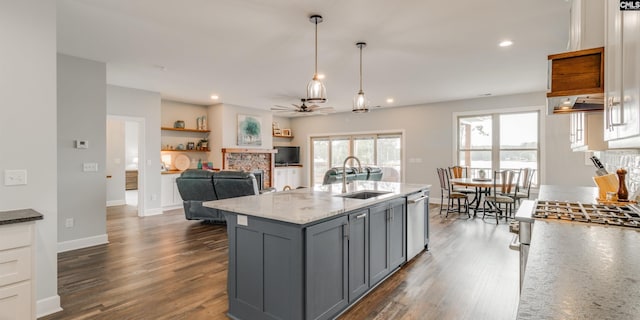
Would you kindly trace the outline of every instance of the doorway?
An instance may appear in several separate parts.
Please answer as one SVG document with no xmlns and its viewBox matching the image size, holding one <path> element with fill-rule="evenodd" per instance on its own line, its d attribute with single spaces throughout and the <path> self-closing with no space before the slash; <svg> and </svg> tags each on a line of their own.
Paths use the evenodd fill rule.
<svg viewBox="0 0 640 320">
<path fill-rule="evenodd" d="M 145 157 L 144 128 L 145 124 L 143 118 L 120 116 L 111 116 L 110 114 L 107 118 L 107 160 L 106 169 L 108 178 L 107 181 L 107 206 L 124 205 L 136 207 L 138 216 L 144 216 L 144 178 L 145 174 L 144 169 Z"/>
</svg>

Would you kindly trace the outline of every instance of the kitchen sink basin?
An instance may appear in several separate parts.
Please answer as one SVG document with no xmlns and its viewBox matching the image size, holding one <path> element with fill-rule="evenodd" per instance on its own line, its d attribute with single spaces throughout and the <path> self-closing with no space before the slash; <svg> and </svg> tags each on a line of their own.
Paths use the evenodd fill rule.
<svg viewBox="0 0 640 320">
<path fill-rule="evenodd" d="M 337 196 L 345 198 L 356 199 L 368 199 L 374 197 L 380 196 L 382 195 L 392 193 L 388 191 L 361 191 L 357 192 L 343 195 L 337 195 Z"/>
</svg>

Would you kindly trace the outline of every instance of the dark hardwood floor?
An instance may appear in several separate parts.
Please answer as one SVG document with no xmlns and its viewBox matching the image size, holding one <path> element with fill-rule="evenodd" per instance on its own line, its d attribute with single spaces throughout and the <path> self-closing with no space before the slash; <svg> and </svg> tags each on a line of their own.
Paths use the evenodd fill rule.
<svg viewBox="0 0 640 320">
<path fill-rule="evenodd" d="M 225 227 L 185 220 L 182 210 L 167 211 L 163 215 L 138 218 L 134 207 L 120 206 L 107 209 L 107 225 L 109 244 L 62 253 L 58 257 L 59 290 L 63 311 L 40 319 L 46 320 L 69 319 L 227 319 L 226 273 L 227 269 L 227 240 Z M 437 207 L 431 207 L 431 251 L 420 254 L 343 315 L 339 319 L 514 319 L 518 301 L 518 253 L 507 248 L 511 237 L 506 224 L 495 225 L 495 220 L 467 219 L 451 213 L 448 218 L 439 217 Z"/>
</svg>

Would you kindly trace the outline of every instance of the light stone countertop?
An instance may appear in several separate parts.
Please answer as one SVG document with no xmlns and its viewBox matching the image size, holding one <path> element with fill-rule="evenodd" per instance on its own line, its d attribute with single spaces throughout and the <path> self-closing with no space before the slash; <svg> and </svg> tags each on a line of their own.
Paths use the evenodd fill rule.
<svg viewBox="0 0 640 320">
<path fill-rule="evenodd" d="M 525 320 L 534 319 L 640 319 L 640 229 L 543 219 L 527 219 L 525 211 L 531 212 L 536 202 L 530 201 L 522 204 L 522 212 L 516 215 L 516 220 L 529 221 L 534 220 L 531 243 L 520 300 L 517 319 Z M 539 200 L 578 201 L 585 203 L 594 203 L 598 188 L 585 187 L 542 186 Z"/>
<path fill-rule="evenodd" d="M 520 300 L 517 319 L 640 319 L 640 230 L 620 227 L 555 221 L 536 220 Z"/>
<path fill-rule="evenodd" d="M 368 199 L 353 199 L 340 197 L 342 184 L 320 185 L 310 188 L 305 188 L 287 191 L 267 193 L 259 195 L 204 202 L 203 206 L 236 213 L 297 224 L 303 225 L 345 213 L 346 212 L 373 205 L 377 203 L 400 197 L 430 188 L 430 185 L 422 184 L 412 184 L 388 182 L 366 181 L 354 181 L 348 184 L 347 194 L 363 191 L 389 191 L 390 193 Z"/>
</svg>

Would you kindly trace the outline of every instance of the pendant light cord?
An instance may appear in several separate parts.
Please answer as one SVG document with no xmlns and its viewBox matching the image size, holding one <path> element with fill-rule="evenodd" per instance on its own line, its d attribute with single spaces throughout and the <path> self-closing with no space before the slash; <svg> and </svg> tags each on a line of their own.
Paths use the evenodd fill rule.
<svg viewBox="0 0 640 320">
<path fill-rule="evenodd" d="M 363 46 L 361 45 L 359 45 L 360 49 L 360 92 L 362 92 L 362 86 L 363 88 L 362 81 L 363 77 L 362 72 L 362 50 Z"/>
<path fill-rule="evenodd" d="M 315 65 L 314 78 L 318 77 L 317 76 L 317 72 L 318 56 L 318 37 L 317 32 L 318 18 L 316 18 L 314 19 L 315 29 Z"/>
</svg>

